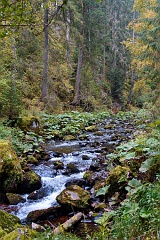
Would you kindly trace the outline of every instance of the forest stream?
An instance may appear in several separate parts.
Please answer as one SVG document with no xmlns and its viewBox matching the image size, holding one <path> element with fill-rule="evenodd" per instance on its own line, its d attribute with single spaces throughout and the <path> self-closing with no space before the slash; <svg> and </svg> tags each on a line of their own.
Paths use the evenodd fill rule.
<svg viewBox="0 0 160 240">
<path fill-rule="evenodd" d="M 123 121 L 110 119 L 108 119 L 98 124 L 98 128 L 97 131 L 85 132 L 85 139 L 81 140 L 65 141 L 61 140 L 57 141 L 49 141 L 45 147 L 45 151 L 50 155 L 50 159 L 46 161 L 42 161 L 37 165 L 30 164 L 32 165 L 28 166 L 37 173 L 41 177 L 42 187 L 38 190 L 33 193 L 29 194 L 22 195 L 26 200 L 26 202 L 17 204 L 16 206 L 11 205 L 6 207 L 7 211 L 9 207 L 11 213 L 17 216 L 21 219 L 21 222 L 25 223 L 29 213 L 36 210 L 45 209 L 56 206 L 60 206 L 59 205 L 56 200 L 57 195 L 61 193 L 66 187 L 73 184 L 80 185 L 84 189 L 89 190 L 94 200 L 94 193 L 92 189 L 83 178 L 84 173 L 89 170 L 97 174 L 97 179 L 101 180 L 102 178 L 107 176 L 105 171 L 106 163 L 105 156 L 113 151 L 120 143 L 125 142 L 132 138 L 134 129 L 133 125 L 127 121 Z M 59 168 L 54 164 L 58 162 Z M 31 194 L 33 195 L 31 198 Z M 86 218 L 86 222 L 88 221 Z"/>
</svg>

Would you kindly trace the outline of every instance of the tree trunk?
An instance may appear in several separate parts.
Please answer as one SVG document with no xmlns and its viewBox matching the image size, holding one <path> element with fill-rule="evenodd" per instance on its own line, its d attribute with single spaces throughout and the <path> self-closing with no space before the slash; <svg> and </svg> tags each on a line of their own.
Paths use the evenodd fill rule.
<svg viewBox="0 0 160 240">
<path fill-rule="evenodd" d="M 84 15 L 85 9 L 83 1 L 82 3 L 82 9 L 83 17 L 83 21 L 81 29 L 81 33 L 82 39 L 80 43 L 79 44 L 78 62 L 77 67 L 76 81 L 75 88 L 75 94 L 74 99 L 72 103 L 76 105 L 78 105 L 80 100 L 80 85 L 81 79 L 82 63 L 83 56 L 84 42 Z"/>
<path fill-rule="evenodd" d="M 75 93 L 74 101 L 72 101 L 76 104 L 77 102 L 77 105 L 80 99 L 80 88 L 81 74 L 82 66 L 83 50 L 83 44 L 84 43 L 80 44 L 79 49 L 78 60 L 77 73 L 76 78 Z"/>
<path fill-rule="evenodd" d="M 49 11 L 47 6 L 44 11 L 44 44 L 43 61 L 43 65 L 42 82 L 42 101 L 44 101 L 44 99 L 47 95 L 47 88 L 48 72 L 48 13 Z M 47 0 L 44 0 L 44 8 L 46 3 L 47 5 Z"/>
<path fill-rule="evenodd" d="M 71 31 L 70 26 L 70 21 L 69 10 L 66 10 L 66 39 L 67 45 L 66 54 L 67 62 L 70 63 L 70 40 L 71 36 L 70 38 Z"/>
</svg>

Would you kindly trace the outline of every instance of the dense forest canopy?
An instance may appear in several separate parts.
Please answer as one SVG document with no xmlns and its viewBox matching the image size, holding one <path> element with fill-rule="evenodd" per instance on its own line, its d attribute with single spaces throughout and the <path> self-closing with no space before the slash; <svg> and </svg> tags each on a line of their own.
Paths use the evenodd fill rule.
<svg viewBox="0 0 160 240">
<path fill-rule="evenodd" d="M 33 107 L 50 111 L 62 111 L 73 108 L 73 106 L 81 106 L 83 110 L 89 111 L 105 107 L 109 108 L 118 103 L 123 110 L 130 104 L 141 107 L 146 103 L 153 103 L 158 102 L 159 90 L 159 65 L 160 47 L 159 42 L 160 32 L 159 25 L 160 18 L 159 14 L 160 2 L 157 0 L 140 1 L 126 0 L 122 1 L 116 0 L 93 1 L 87 0 L 78 1 L 46 0 L 30 1 L 26 0 L 20 1 L 3 0 L 0 4 L 0 40 L 1 44 L 0 59 L 1 66 L 0 79 L 0 107 L 2 116 L 7 114 L 9 116 L 17 115 L 23 109 L 29 109 Z"/>
</svg>

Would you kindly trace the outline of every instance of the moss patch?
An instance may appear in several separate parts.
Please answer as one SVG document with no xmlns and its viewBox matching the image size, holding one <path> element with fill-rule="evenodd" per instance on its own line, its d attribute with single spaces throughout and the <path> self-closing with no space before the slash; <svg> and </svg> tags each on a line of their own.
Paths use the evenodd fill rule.
<svg viewBox="0 0 160 240">
<path fill-rule="evenodd" d="M 20 220 L 19 218 L 6 212 L 2 210 L 0 210 L 0 226 L 3 231 L 8 232 L 6 233 L 13 231 L 18 225 L 19 227 Z"/>
<path fill-rule="evenodd" d="M 38 131 L 39 133 L 39 121 L 36 117 L 32 116 L 23 116 L 25 117 L 21 117 L 19 118 L 17 123 L 21 130 L 22 129 L 24 131 L 32 131 L 37 133 Z"/>
<path fill-rule="evenodd" d="M 1 183 L 0 190 L 6 192 L 14 191 L 14 188 L 16 191 L 17 185 L 18 183 L 22 181 L 23 173 L 22 175 L 22 170 L 19 159 L 18 158 L 15 152 L 11 146 L 8 140 L 0 140 L 0 179 Z"/>
<path fill-rule="evenodd" d="M 34 238 L 38 235 L 37 234 L 35 231 L 31 230 L 28 228 L 20 227 L 22 228 L 18 228 L 4 236 L 5 237 L 0 238 L 2 240 L 18 240 L 16 239 L 22 240 L 26 239 L 29 240 L 36 239 Z"/>
</svg>

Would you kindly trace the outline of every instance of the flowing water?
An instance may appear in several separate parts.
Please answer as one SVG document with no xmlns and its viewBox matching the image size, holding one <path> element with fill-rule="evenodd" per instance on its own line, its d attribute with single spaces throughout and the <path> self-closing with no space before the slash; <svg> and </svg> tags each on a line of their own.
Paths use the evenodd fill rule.
<svg viewBox="0 0 160 240">
<path fill-rule="evenodd" d="M 43 198 L 36 200 L 30 200 L 27 198 L 28 194 L 23 195 L 24 198 L 25 196 L 26 202 L 24 203 L 19 203 L 17 206 L 17 210 L 13 212 L 17 216 L 23 221 L 25 220 L 29 212 L 40 209 L 45 209 L 55 205 L 57 205 L 56 198 L 59 193 L 64 189 L 65 189 L 65 184 L 70 181 L 76 179 L 82 179 L 85 171 L 88 169 L 91 163 L 93 157 L 96 157 L 97 154 L 88 152 L 87 153 L 87 156 L 91 159 L 87 160 L 82 160 L 82 156 L 86 151 L 77 152 L 74 151 L 79 149 L 76 144 L 76 142 L 70 142 L 72 143 L 58 144 L 54 144 L 54 148 L 52 145 L 52 151 L 54 150 L 64 152 L 69 151 L 73 151 L 69 153 L 63 153 L 62 156 L 58 157 L 54 157 L 52 153 L 50 154 L 51 156 L 50 160 L 46 162 L 44 162 L 37 166 L 33 166 L 32 168 L 37 174 L 41 176 L 41 178 L 42 186 L 40 190 L 43 189 L 43 190 L 47 196 L 44 196 Z M 54 170 L 54 162 L 57 161 L 57 160 L 63 162 L 64 166 L 64 170 L 66 168 L 67 164 L 71 163 L 75 163 L 74 164 L 80 172 L 72 174 L 69 176 L 62 174 L 62 170 Z M 80 146 L 79 148 L 80 151 Z"/>
<path fill-rule="evenodd" d="M 122 140 L 122 138 L 126 139 L 131 137 L 131 133 L 134 127 L 126 122 L 127 123 L 116 122 L 114 129 L 103 129 L 106 122 L 102 125 L 99 126 L 99 130 L 104 134 L 97 135 L 93 133 L 87 133 L 87 140 L 66 142 L 60 141 L 58 142 L 52 141 L 46 145 L 46 151 L 50 154 L 50 158 L 48 161 L 42 162 L 37 166 L 31 166 L 36 173 L 41 176 L 42 186 L 39 191 L 43 190 L 44 196 L 37 200 L 32 200 L 28 199 L 28 194 L 23 195 L 26 199 L 26 203 L 19 203 L 16 208 L 12 213 L 19 217 L 24 222 L 29 212 L 40 209 L 45 209 L 55 205 L 57 205 L 56 196 L 65 188 L 65 184 L 70 181 L 74 179 L 82 179 L 85 171 L 91 166 L 92 159 L 96 159 L 101 152 L 102 147 L 107 145 L 114 146 L 119 144 Z M 68 163 L 73 163 L 77 168 L 80 172 L 67 175 L 65 173 L 66 167 Z M 64 163 L 64 169 L 60 170 L 54 170 L 54 164 L 57 160 Z M 83 160 L 83 154 L 88 156 L 87 160 Z M 131 131 L 128 131 L 129 128 Z"/>
</svg>

